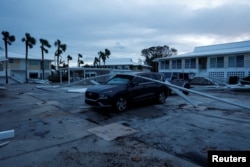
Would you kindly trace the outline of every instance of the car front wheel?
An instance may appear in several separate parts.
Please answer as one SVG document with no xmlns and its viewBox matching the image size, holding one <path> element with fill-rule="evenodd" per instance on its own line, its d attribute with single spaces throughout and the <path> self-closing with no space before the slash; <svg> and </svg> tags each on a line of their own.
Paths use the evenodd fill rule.
<svg viewBox="0 0 250 167">
<path fill-rule="evenodd" d="M 164 91 L 160 91 L 158 94 L 157 99 L 157 103 L 162 104 L 164 104 L 167 96 L 166 97 L 166 93 Z"/>
<path fill-rule="evenodd" d="M 122 97 L 118 97 L 116 100 L 115 104 L 115 108 L 118 112 L 122 112 L 126 110 L 127 108 L 127 104 L 128 106 L 126 98 L 121 96 Z"/>
</svg>

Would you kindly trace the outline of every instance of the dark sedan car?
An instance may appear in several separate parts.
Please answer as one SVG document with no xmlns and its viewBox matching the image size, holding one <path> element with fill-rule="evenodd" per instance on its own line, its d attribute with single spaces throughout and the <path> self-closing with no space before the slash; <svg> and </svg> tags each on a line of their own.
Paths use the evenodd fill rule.
<svg viewBox="0 0 250 167">
<path fill-rule="evenodd" d="M 158 103 L 163 104 L 168 95 L 169 91 L 168 87 L 164 84 L 159 83 L 149 79 L 152 79 L 160 81 L 164 81 L 162 74 L 158 73 L 148 73 L 138 73 L 134 75 L 132 74 L 118 74 L 111 78 L 106 84 L 100 85 L 96 85 L 88 88 L 85 93 L 85 103 L 95 107 L 102 107 L 100 108 L 109 107 L 113 107 L 116 111 L 121 112 L 125 111 L 130 103 L 133 103 L 146 100 L 153 99 Z"/>
<path fill-rule="evenodd" d="M 166 81 L 167 81 L 172 84 L 174 85 L 188 89 L 190 89 L 191 85 L 190 87 L 189 79 L 190 81 L 189 77 L 190 73 L 174 72 L 162 72 L 162 74 L 164 74 Z M 190 94 L 188 93 L 190 92 L 184 91 L 182 92 L 186 95 Z"/>
</svg>

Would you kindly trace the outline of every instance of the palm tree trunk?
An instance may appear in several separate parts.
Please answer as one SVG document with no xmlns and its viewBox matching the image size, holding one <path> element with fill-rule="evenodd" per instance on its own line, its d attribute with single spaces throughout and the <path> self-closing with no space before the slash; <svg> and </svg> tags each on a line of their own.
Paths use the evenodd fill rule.
<svg viewBox="0 0 250 167">
<path fill-rule="evenodd" d="M 42 49 L 42 65 L 41 63 L 42 67 L 42 80 L 44 80 L 44 53 Z"/>
<path fill-rule="evenodd" d="M 80 67 L 79 56 L 78 57 L 78 67 Z"/>
<path fill-rule="evenodd" d="M 9 64 L 8 57 L 8 50 L 7 41 L 4 42 L 5 46 L 5 52 L 6 60 L 6 64 L 5 68 L 6 66 L 5 73 L 6 84 L 8 84 L 8 62 Z"/>
<path fill-rule="evenodd" d="M 57 70 L 59 70 L 59 63 L 60 65 L 59 60 L 59 54 L 57 57 Z"/>
<path fill-rule="evenodd" d="M 55 70 L 57 66 L 56 63 L 56 55 L 54 55 L 54 58 Z"/>
<path fill-rule="evenodd" d="M 25 57 L 26 71 L 25 69 L 26 73 L 26 83 L 28 83 L 28 46 L 26 43 L 26 47 L 25 51 L 26 55 Z"/>
<path fill-rule="evenodd" d="M 58 66 L 59 67 L 58 63 L 59 65 L 59 56 L 56 56 L 56 64 L 57 70 L 59 70 Z"/>
</svg>

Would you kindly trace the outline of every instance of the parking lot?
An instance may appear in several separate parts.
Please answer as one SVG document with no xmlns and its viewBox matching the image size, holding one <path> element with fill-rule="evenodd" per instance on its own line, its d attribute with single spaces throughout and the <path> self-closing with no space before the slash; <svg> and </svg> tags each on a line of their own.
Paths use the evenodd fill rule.
<svg viewBox="0 0 250 167">
<path fill-rule="evenodd" d="M 204 97 L 192 93 L 187 96 L 198 106 L 194 107 L 180 97 L 176 95 L 169 96 L 164 105 L 157 105 L 150 101 L 146 104 L 137 104 L 130 107 L 126 112 L 120 113 L 116 113 L 111 110 L 99 110 L 91 108 L 84 104 L 84 93 L 70 93 L 67 91 L 74 88 L 79 89 L 83 86 L 66 87 L 58 86 L 46 86 L 35 84 L 22 84 L 18 85 L 7 85 L 5 90 L 0 90 L 0 131 L 15 129 L 15 137 L 3 140 L 0 140 L 0 144 L 9 140 L 9 143 L 0 147 L 0 166 L 91 166 L 206 166 L 207 160 L 207 150 L 250 150 L 250 113 L 249 109 L 241 108 Z M 250 92 L 236 92 L 225 89 L 209 89 L 202 87 L 195 87 L 192 89 L 230 101 L 248 106 L 250 106 L 249 102 Z M 99 132 L 99 136 L 92 128 L 103 127 L 110 125 L 111 129 L 121 125 L 122 129 L 118 129 L 110 133 L 119 134 L 112 138 L 102 137 Z M 110 129 L 105 129 L 102 135 L 108 135 Z M 125 130 L 133 132 L 126 134 Z"/>
</svg>

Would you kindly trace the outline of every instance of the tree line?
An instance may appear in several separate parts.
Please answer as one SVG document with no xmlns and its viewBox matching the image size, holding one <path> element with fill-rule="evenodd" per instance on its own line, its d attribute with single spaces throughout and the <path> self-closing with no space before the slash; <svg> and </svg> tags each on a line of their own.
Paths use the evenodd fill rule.
<svg viewBox="0 0 250 167">
<path fill-rule="evenodd" d="M 164 45 L 165 46 L 154 46 L 144 49 L 143 48 L 140 55 L 145 57 L 145 59 L 144 63 L 150 66 L 152 66 L 152 70 L 150 71 L 157 71 L 157 61 L 153 61 L 156 59 L 164 57 L 172 56 L 177 54 L 177 49 Z M 67 45 L 62 43 L 58 38 L 54 43 L 54 45 L 56 48 L 54 55 L 56 59 L 54 69 L 58 69 L 61 67 L 69 67 L 69 62 L 73 59 L 71 55 L 67 55 L 67 65 L 62 59 L 62 54 L 66 51 L 67 47 Z M 28 68 L 27 70 L 28 64 L 28 53 L 30 48 L 31 50 L 35 44 L 36 46 L 36 39 L 29 34 L 30 33 L 25 33 L 25 35 L 21 40 L 25 45 L 25 62 L 26 78 L 26 82 L 28 82 L 28 72 L 27 74 Z M 101 67 L 101 62 L 102 60 L 104 67 L 105 65 L 106 60 L 111 54 L 110 50 L 106 49 L 103 51 L 99 51 L 97 57 L 94 57 L 93 66 L 96 67 Z M 42 57 L 41 61 L 42 75 L 42 79 L 44 79 L 44 54 L 48 54 L 48 50 L 51 46 L 51 44 L 45 39 L 41 38 L 39 39 L 40 43 L 41 53 Z M 15 40 L 15 36 L 10 34 L 8 31 L 2 31 L 3 38 L 5 50 L 5 58 L 8 60 L 8 51 L 8 45 L 11 45 Z M 82 54 L 79 53 L 78 56 L 77 63 L 79 68 L 84 63 Z M 6 63 L 6 71 L 5 69 L 6 75 L 5 73 L 6 79 L 6 84 L 8 84 L 8 61 L 7 60 Z"/>
<path fill-rule="evenodd" d="M 56 57 L 55 68 L 58 69 L 61 67 L 69 67 L 69 61 L 73 59 L 71 55 L 67 55 L 67 65 L 62 59 L 62 54 L 66 51 L 67 47 L 67 45 L 62 43 L 58 38 L 54 43 L 54 45 L 56 48 L 54 55 Z M 35 44 L 36 46 L 36 39 L 29 34 L 30 33 L 25 33 L 25 35 L 21 40 L 25 45 L 25 62 L 26 78 L 26 82 L 28 82 L 28 54 L 30 48 L 31 50 Z M 6 65 L 5 76 L 6 80 L 6 84 L 8 84 L 8 45 L 11 45 L 16 39 L 14 35 L 12 35 L 7 31 L 2 31 L 3 38 L 5 50 Z M 42 58 L 41 62 L 42 74 L 42 79 L 44 79 L 44 54 L 48 54 L 48 50 L 51 46 L 51 44 L 46 39 L 40 38 L 39 41 L 40 41 L 40 45 Z M 101 61 L 105 64 L 106 59 L 111 55 L 111 54 L 110 50 L 106 49 L 104 50 L 106 51 L 99 51 L 98 53 L 99 57 L 95 57 L 94 60 L 93 64 L 95 67 L 100 66 Z M 77 63 L 79 68 L 84 63 L 82 54 L 79 53 Z"/>
<path fill-rule="evenodd" d="M 173 48 L 168 47 L 170 46 L 164 45 L 162 46 L 154 46 L 144 49 L 142 49 L 141 54 L 141 55 L 145 57 L 145 64 L 149 65 L 153 68 L 150 70 L 155 72 L 158 71 L 157 68 L 157 61 L 154 60 L 164 57 L 168 57 L 172 56 L 177 55 L 177 49 Z"/>
</svg>

